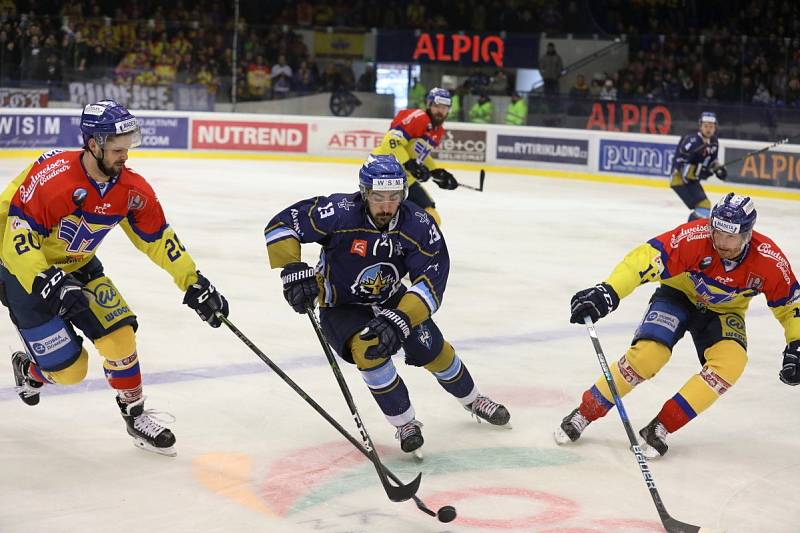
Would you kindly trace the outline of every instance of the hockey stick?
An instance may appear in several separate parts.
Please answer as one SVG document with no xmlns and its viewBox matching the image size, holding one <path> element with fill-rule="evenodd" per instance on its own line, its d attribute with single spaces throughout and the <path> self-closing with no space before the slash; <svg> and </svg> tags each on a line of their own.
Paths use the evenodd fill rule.
<svg viewBox="0 0 800 533">
<path fill-rule="evenodd" d="M 285 382 L 357 449 L 368 458 L 373 459 L 369 451 L 354 437 L 348 432 L 310 396 L 285 373 L 225 316 L 217 311 L 216 316 L 223 323 L 275 373 Z M 453 521 L 456 512 L 448 510 L 449 506 L 444 506 L 436 512 L 427 507 L 419 497 L 412 494 L 411 498 L 419 509 L 429 515 L 437 517 L 443 522 Z M 381 470 L 393 481 L 402 487 L 400 479 L 384 465 L 380 464 Z M 420 481 L 420 475 L 409 486 L 414 486 L 414 494 Z"/>
<path fill-rule="evenodd" d="M 320 325 L 312 307 L 307 305 L 306 311 L 342 393 L 361 436 L 363 444 L 368 456 L 375 466 L 379 477 L 390 500 L 397 502 L 410 499 L 416 492 L 421 481 L 421 472 L 410 484 L 395 486 L 389 483 L 382 464 L 372 441 L 361 419 L 347 384 L 329 345 L 321 329 Z"/>
<path fill-rule="evenodd" d="M 459 182 L 459 187 L 463 187 L 468 189 L 477 191 L 482 192 L 484 189 L 485 174 L 485 170 L 481 169 L 480 173 L 479 182 L 479 187 L 472 186 L 464 183 Z"/>
<path fill-rule="evenodd" d="M 655 482 L 646 459 L 639 446 L 620 396 L 616 387 L 598 338 L 596 330 L 590 317 L 585 317 L 584 322 L 587 328 L 599 362 L 631 445 L 631 450 L 635 456 L 662 523 L 668 533 L 701 533 L 710 532 L 710 530 L 682 522 L 671 517 L 665 507 L 657 490 Z"/>
<path fill-rule="evenodd" d="M 727 162 L 718 168 L 724 168 L 744 160 L 749 157 L 754 156 L 789 142 L 789 140 L 799 138 L 800 134 L 795 135 L 781 139 L 768 146 L 758 150 L 750 152 L 739 158 Z"/>
</svg>

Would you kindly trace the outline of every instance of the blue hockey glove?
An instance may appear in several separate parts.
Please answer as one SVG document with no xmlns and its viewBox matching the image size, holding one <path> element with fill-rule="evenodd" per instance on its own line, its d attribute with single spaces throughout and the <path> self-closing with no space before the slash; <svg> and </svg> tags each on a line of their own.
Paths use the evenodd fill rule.
<svg viewBox="0 0 800 533">
<path fill-rule="evenodd" d="M 221 325 L 221 320 L 215 315 L 218 311 L 227 318 L 229 311 L 228 302 L 222 294 L 217 291 L 207 278 L 197 271 L 198 280 L 187 288 L 183 301 L 183 303 L 195 311 L 201 319 L 216 329 Z"/>
<path fill-rule="evenodd" d="M 458 183 L 454 176 L 451 173 L 444 169 L 440 169 L 431 170 L 431 177 L 436 184 L 442 189 L 451 190 L 458 188 Z"/>
<path fill-rule="evenodd" d="M 283 291 L 285 299 L 296 312 L 305 315 L 307 306 L 314 307 L 315 301 L 319 293 L 319 290 L 314 269 L 304 262 L 297 262 L 287 264 L 280 273 L 283 284 Z"/>
<path fill-rule="evenodd" d="M 576 323 L 583 324 L 585 317 L 590 317 L 593 322 L 597 322 L 601 318 L 618 307 L 620 300 L 613 287 L 606 283 L 601 283 L 591 288 L 580 291 L 573 296 L 571 300 L 571 312 L 570 323 Z"/>
<path fill-rule="evenodd" d="M 33 282 L 33 291 L 37 292 L 51 312 L 66 319 L 70 319 L 85 311 L 89 308 L 89 302 L 83 291 L 83 285 L 73 277 L 54 265 L 36 275 Z"/>
<path fill-rule="evenodd" d="M 787 385 L 795 386 L 800 384 L 800 341 L 791 341 L 786 347 L 783 353 L 783 366 L 779 374 L 780 380 Z"/>
<path fill-rule="evenodd" d="M 360 335 L 361 340 L 370 340 L 378 337 L 378 344 L 367 348 L 364 356 L 369 359 L 377 359 L 388 358 L 398 352 L 406 338 L 410 335 L 411 329 L 410 318 L 402 311 L 395 309 L 382 309 L 377 316 L 367 323 Z"/>
<path fill-rule="evenodd" d="M 409 159 L 404 165 L 405 170 L 415 178 L 418 182 L 424 182 L 430 179 L 431 175 L 430 170 L 424 165 L 420 163 L 415 159 Z"/>
</svg>

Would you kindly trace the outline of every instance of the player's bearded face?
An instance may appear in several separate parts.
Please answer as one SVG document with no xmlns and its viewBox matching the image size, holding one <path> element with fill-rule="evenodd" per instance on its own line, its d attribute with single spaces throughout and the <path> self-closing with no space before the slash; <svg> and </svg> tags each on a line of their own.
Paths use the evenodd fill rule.
<svg viewBox="0 0 800 533">
<path fill-rule="evenodd" d="M 107 138 L 102 150 L 102 159 L 98 161 L 98 167 L 104 174 L 110 177 L 118 175 L 128 158 L 128 152 L 131 146 L 132 140 L 131 136 L 126 135 Z M 99 156 L 100 151 L 99 146 L 94 153 Z"/>
<path fill-rule="evenodd" d="M 713 246 L 721 258 L 729 260 L 735 259 L 741 254 L 746 243 L 749 242 L 751 233 L 741 234 L 733 234 L 727 233 L 714 229 L 711 235 Z"/>
<path fill-rule="evenodd" d="M 383 228 L 387 226 L 397 212 L 404 196 L 403 191 L 378 191 L 370 190 L 367 196 L 367 202 L 369 213 L 373 220 L 379 228 Z"/>
<path fill-rule="evenodd" d="M 449 113 L 450 108 L 448 106 L 440 104 L 433 104 L 430 108 L 431 122 L 436 126 L 440 125 L 444 122 L 447 117 Z"/>
</svg>

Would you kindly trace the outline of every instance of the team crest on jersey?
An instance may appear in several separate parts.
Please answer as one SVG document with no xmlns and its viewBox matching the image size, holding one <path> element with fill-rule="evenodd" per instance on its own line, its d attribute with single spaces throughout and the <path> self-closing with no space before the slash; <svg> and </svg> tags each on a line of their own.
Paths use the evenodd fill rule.
<svg viewBox="0 0 800 533">
<path fill-rule="evenodd" d="M 763 279 L 759 276 L 753 273 L 749 273 L 746 282 L 746 287 L 759 291 L 761 291 L 763 286 Z"/>
<path fill-rule="evenodd" d="M 698 300 L 705 305 L 711 304 L 713 305 L 717 305 L 729 302 L 735 297 L 736 293 L 734 292 L 729 293 L 718 288 L 714 288 L 706 282 L 706 280 L 701 276 L 690 273 L 689 276 L 693 283 L 698 296 Z"/>
<path fill-rule="evenodd" d="M 345 197 L 342 201 L 338 202 L 337 206 L 346 211 L 348 211 L 351 207 L 355 207 L 355 203 L 346 198 Z"/>
<path fill-rule="evenodd" d="M 417 218 L 418 218 L 420 223 L 423 224 L 428 225 L 430 224 L 430 220 L 428 214 L 424 212 L 423 212 L 418 211 L 414 213 Z"/>
<path fill-rule="evenodd" d="M 146 206 L 147 200 L 142 194 L 135 190 L 130 190 L 128 196 L 128 209 L 133 210 L 141 210 Z"/>
<path fill-rule="evenodd" d="M 93 252 L 114 225 L 109 225 L 93 224 L 91 227 L 82 217 L 76 221 L 73 217 L 61 219 L 57 238 L 69 244 L 65 251 L 73 253 L 89 253 Z"/>
<path fill-rule="evenodd" d="M 374 300 L 382 301 L 392 295 L 396 290 L 400 282 L 400 278 L 399 273 L 394 265 L 390 263 L 381 262 L 365 268 L 359 273 L 351 288 L 352 293 L 359 297 Z"/>
</svg>

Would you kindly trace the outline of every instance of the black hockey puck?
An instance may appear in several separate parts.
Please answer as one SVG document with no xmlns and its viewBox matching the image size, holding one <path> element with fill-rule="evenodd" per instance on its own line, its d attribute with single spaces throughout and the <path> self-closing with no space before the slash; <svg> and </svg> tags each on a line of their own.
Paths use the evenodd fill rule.
<svg viewBox="0 0 800 533">
<path fill-rule="evenodd" d="M 452 506 L 447 505 L 440 508 L 437 513 L 437 517 L 439 521 L 444 523 L 448 523 L 454 520 L 457 516 L 456 509 Z"/>
</svg>

